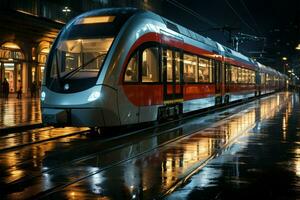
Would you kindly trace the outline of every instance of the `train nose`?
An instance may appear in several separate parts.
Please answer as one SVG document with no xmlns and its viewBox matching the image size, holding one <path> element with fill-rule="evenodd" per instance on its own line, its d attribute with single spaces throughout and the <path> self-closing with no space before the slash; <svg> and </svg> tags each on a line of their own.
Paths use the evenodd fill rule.
<svg viewBox="0 0 300 200">
<path fill-rule="evenodd" d="M 68 111 L 64 109 L 50 109 L 44 108 L 43 111 L 42 120 L 44 124 L 53 125 L 51 124 L 60 125 L 67 125 L 70 121 L 68 115 L 69 117 Z"/>
</svg>

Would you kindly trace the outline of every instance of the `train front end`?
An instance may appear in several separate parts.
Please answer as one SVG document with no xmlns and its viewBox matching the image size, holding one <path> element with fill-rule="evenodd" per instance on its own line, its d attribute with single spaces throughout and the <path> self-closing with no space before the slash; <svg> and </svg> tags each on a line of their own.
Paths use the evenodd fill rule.
<svg viewBox="0 0 300 200">
<path fill-rule="evenodd" d="M 113 45 L 120 30 L 128 18 L 133 14 L 134 10 L 122 10 L 122 12 L 116 9 L 107 9 L 105 10 L 98 10 L 86 13 L 76 18 L 66 25 L 60 33 L 53 45 L 49 55 L 45 71 L 45 77 L 43 82 L 41 95 L 42 119 L 44 124 L 58 126 L 80 126 L 99 127 L 119 125 L 117 99 L 117 94 L 113 87 L 108 86 L 103 82 L 105 74 L 101 73 L 105 67 L 107 68 L 110 62 L 114 49 Z M 105 115 L 107 119 L 103 119 Z"/>
</svg>

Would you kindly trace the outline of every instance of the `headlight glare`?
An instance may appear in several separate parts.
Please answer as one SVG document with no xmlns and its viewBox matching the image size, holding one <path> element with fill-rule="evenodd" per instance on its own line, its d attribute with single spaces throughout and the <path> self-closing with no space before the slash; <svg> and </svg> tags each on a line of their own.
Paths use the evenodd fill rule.
<svg viewBox="0 0 300 200">
<path fill-rule="evenodd" d="M 92 92 L 88 98 L 88 101 L 91 102 L 97 100 L 100 96 L 100 92 L 99 91 L 95 91 L 93 92 Z"/>
<path fill-rule="evenodd" d="M 41 101 L 44 101 L 46 96 L 46 94 L 43 90 L 41 93 Z"/>
</svg>

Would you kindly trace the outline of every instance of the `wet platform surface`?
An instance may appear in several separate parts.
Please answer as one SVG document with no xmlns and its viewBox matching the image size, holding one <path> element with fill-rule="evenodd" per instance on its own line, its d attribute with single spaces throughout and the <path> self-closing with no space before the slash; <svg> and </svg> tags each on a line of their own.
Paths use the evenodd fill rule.
<svg viewBox="0 0 300 200">
<path fill-rule="evenodd" d="M 32 125 L 33 124 L 41 123 L 40 98 L 31 98 L 25 97 L 21 99 L 17 99 L 13 97 L 11 97 L 8 99 L 0 98 L 0 129 L 13 127 L 18 126 Z"/>
<path fill-rule="evenodd" d="M 31 198 L 52 199 L 170 199 L 299 199 L 298 185 L 300 173 L 300 142 L 298 142 L 300 134 L 300 110 L 299 97 L 291 93 L 279 93 L 239 106 L 201 117 L 189 119 L 152 130 L 146 130 L 141 133 L 115 138 L 91 138 L 84 135 L 77 135 L 5 152 L 0 152 L 0 199 L 27 199 Z"/>
<path fill-rule="evenodd" d="M 287 98 L 287 102 L 282 102 L 279 96 L 275 102 L 271 101 L 269 105 L 263 105 L 255 111 L 255 120 L 254 127 L 245 132 L 230 146 L 223 150 L 202 169 L 190 178 L 187 182 L 176 189 L 176 191 L 169 195 L 166 199 L 246 199 L 300 199 L 300 107 L 298 95 L 294 95 Z M 281 109 L 278 105 L 282 105 Z"/>
</svg>

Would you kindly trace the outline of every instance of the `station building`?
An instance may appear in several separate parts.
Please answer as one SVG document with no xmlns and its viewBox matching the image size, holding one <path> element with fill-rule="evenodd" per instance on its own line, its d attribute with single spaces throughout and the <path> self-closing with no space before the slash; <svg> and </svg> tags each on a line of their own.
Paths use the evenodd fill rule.
<svg viewBox="0 0 300 200">
<path fill-rule="evenodd" d="M 1 85 L 0 90 L 0 95 L 2 92 L 2 84 L 5 78 L 9 83 L 9 89 L 10 93 L 15 93 L 21 86 L 24 93 L 29 95 L 34 81 L 38 88 L 39 88 L 42 81 L 44 69 L 49 51 L 53 42 L 60 30 L 65 24 L 69 20 L 83 12 L 90 10 L 99 8 L 112 7 L 130 6 L 157 12 L 161 11 L 161 4 L 159 0 L 77 0 L 75 1 L 67 0 L 2 0 L 0 2 L 0 81 Z"/>
</svg>

